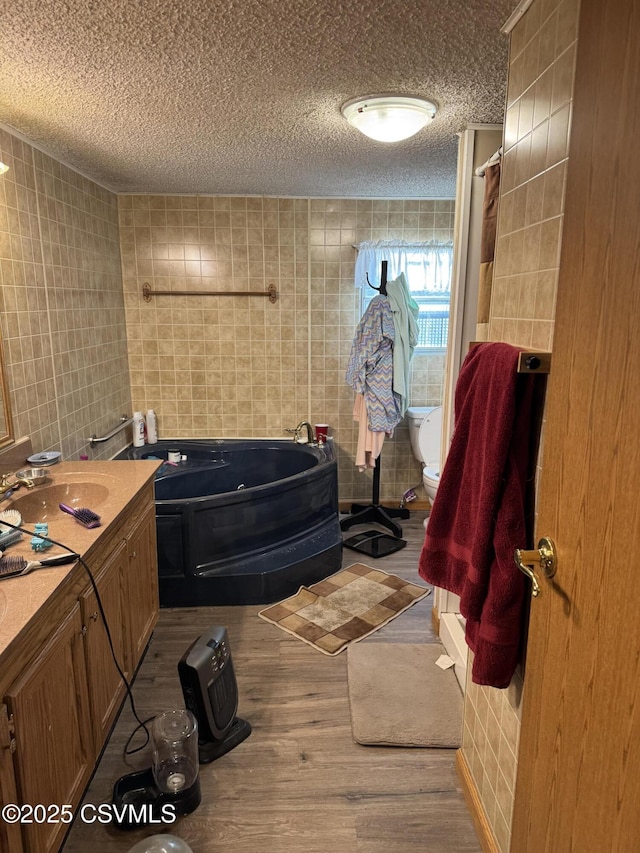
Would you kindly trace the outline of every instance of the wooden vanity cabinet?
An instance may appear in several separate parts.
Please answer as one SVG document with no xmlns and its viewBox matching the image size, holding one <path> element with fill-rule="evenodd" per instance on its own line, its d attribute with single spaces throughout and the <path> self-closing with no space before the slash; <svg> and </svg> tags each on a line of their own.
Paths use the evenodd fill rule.
<svg viewBox="0 0 640 853">
<path fill-rule="evenodd" d="M 18 792 L 18 803 L 58 805 L 79 803 L 94 765 L 95 755 L 92 732 L 88 685 L 85 663 L 80 605 L 76 603 L 37 657 L 27 668 L 6 694 L 7 705 L 13 721 L 15 742 L 14 763 Z M 34 823 L 22 823 L 25 850 L 34 853 L 57 850 L 68 828 L 64 823 Z"/>
<path fill-rule="evenodd" d="M 0 804 L 16 803 L 17 799 L 16 781 L 13 770 L 12 751 L 14 747 L 13 730 L 9 722 L 8 712 L 6 704 L 0 704 Z M 10 853 L 22 853 L 23 849 L 20 826 L 0 819 L 0 851 Z"/>
<path fill-rule="evenodd" d="M 12 655 L 0 677 L 0 754 L 3 764 L 0 774 L 0 798 L 3 803 L 62 805 L 70 804 L 75 814 L 124 698 L 125 689 L 114 665 L 94 591 L 83 567 L 78 564 L 67 581 L 54 593 L 34 619 L 22 650 Z M 153 483 L 131 502 L 125 519 L 103 534 L 87 560 L 99 590 L 119 664 L 130 680 L 142 656 L 158 616 L 158 590 Z M 33 823 L 0 826 L 0 853 L 57 853 L 68 829 L 68 823 Z M 6 704 L 8 718 L 3 725 L 2 703 Z"/>
<path fill-rule="evenodd" d="M 124 609 L 127 617 L 123 621 L 125 632 L 125 646 L 131 673 L 135 670 L 148 643 L 157 620 L 159 603 L 155 504 L 151 504 L 144 513 L 127 537 L 127 568 L 124 575 L 122 588 L 125 599 Z"/>
<path fill-rule="evenodd" d="M 99 754 L 116 716 L 126 689 L 114 663 L 103 620 L 100 613 L 94 589 L 91 585 L 81 596 L 80 600 L 84 638 L 84 649 L 94 741 L 94 757 Z M 125 634 L 123 614 L 125 603 L 123 592 L 123 581 L 128 561 L 126 541 L 122 541 L 105 564 L 94 577 L 110 630 L 111 638 L 118 663 L 129 680 L 131 676 L 130 659 L 125 653 Z"/>
</svg>

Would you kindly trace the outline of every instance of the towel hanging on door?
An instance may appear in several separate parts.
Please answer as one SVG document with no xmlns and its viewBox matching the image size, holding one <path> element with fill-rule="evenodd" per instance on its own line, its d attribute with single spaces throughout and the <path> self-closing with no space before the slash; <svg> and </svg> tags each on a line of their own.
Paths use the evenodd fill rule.
<svg viewBox="0 0 640 853">
<path fill-rule="evenodd" d="M 523 630 L 526 580 L 513 561 L 514 546 L 527 540 L 526 508 L 528 493 L 528 475 L 532 467 L 534 424 L 534 384 L 540 377 L 517 373 L 519 349 L 503 343 L 483 343 L 473 348 L 466 357 L 458 378 L 455 395 L 455 429 L 428 524 L 418 572 L 425 580 L 459 595 L 461 614 L 466 617 L 466 641 L 475 654 L 471 679 L 476 683 L 505 689 L 509 684 L 518 662 Z"/>
</svg>

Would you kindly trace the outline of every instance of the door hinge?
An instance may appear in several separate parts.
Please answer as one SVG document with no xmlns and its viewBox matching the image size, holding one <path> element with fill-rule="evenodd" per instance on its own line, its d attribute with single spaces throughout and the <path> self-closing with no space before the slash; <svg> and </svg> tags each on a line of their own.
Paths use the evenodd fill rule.
<svg viewBox="0 0 640 853">
<path fill-rule="evenodd" d="M 13 714 L 9 715 L 6 714 L 6 710 L 3 710 L 3 715 L 6 721 L 6 726 L 3 726 L 4 731 L 3 732 L 6 736 L 0 744 L 0 748 L 4 749 L 8 749 L 11 754 L 15 753 L 17 745 L 15 734 L 15 727 Z"/>
</svg>

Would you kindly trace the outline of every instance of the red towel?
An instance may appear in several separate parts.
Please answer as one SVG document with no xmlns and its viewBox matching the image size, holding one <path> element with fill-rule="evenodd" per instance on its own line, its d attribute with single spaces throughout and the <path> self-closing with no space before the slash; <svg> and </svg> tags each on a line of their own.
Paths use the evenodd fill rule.
<svg viewBox="0 0 640 853">
<path fill-rule="evenodd" d="M 483 343 L 473 348 L 466 357 L 457 382 L 455 396 L 455 430 L 430 517 L 419 565 L 419 574 L 427 581 L 460 595 L 460 611 L 466 618 L 466 641 L 475 654 L 471 679 L 476 683 L 505 688 L 509 685 L 518 661 L 524 621 L 526 578 L 516 567 L 513 555 L 515 547 L 525 547 L 527 535 L 525 510 L 532 430 L 534 375 L 517 374 L 518 349 L 504 343 Z"/>
</svg>

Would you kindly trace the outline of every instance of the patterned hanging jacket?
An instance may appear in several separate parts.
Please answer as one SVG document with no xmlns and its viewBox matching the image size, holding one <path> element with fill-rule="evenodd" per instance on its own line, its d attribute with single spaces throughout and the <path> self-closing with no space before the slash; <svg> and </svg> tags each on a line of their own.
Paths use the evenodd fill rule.
<svg viewBox="0 0 640 853">
<path fill-rule="evenodd" d="M 400 396 L 393 392 L 393 348 L 395 333 L 392 311 L 388 299 L 383 296 L 376 296 L 371 300 L 360 321 L 355 333 L 345 380 L 356 392 L 364 395 L 366 405 L 369 429 L 375 432 L 382 431 L 391 433 L 402 417 Z"/>
</svg>

